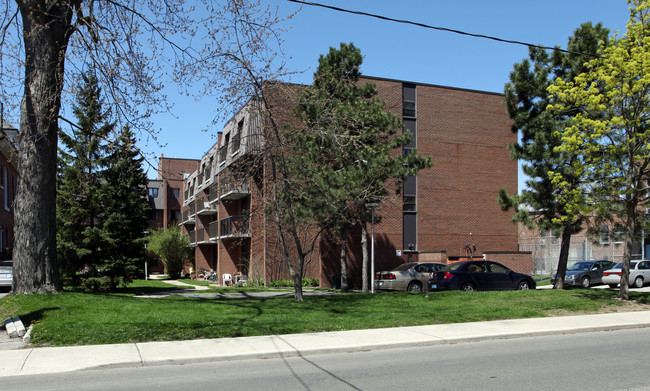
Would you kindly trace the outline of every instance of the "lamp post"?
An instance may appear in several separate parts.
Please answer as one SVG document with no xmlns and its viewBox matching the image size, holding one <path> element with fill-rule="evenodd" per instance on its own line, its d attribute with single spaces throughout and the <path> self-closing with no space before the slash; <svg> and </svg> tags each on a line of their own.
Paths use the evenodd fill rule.
<svg viewBox="0 0 650 391">
<path fill-rule="evenodd" d="M 376 207 L 379 206 L 379 200 L 371 200 L 366 202 L 365 206 L 371 209 L 371 293 L 374 293 L 375 264 L 374 245 L 375 240 L 374 239 L 374 222 L 375 216 L 374 212 Z"/>
</svg>

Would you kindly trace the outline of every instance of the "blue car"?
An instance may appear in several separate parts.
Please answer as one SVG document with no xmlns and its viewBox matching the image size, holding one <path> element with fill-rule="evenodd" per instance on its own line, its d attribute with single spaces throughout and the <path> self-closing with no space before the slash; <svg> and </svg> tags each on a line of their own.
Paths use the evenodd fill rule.
<svg viewBox="0 0 650 391">
<path fill-rule="evenodd" d="M 536 289 L 536 284 L 531 276 L 513 271 L 501 264 L 496 262 L 481 260 L 452 263 L 438 272 L 434 272 L 428 282 L 428 289 L 431 291 L 454 290 L 473 291 L 478 290 L 482 291 L 487 290 L 521 290 Z"/>
</svg>

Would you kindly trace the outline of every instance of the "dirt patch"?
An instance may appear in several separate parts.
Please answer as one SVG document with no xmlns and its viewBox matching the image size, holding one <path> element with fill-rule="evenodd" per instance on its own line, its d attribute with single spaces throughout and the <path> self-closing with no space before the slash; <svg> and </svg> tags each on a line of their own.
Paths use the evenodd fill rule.
<svg viewBox="0 0 650 391">
<path fill-rule="evenodd" d="M 650 304 L 645 304 L 632 300 L 628 301 L 620 299 L 616 299 L 618 303 L 601 307 L 598 311 L 571 311 L 563 309 L 557 309 L 546 312 L 548 316 L 564 316 L 581 315 L 601 313 L 633 312 L 640 311 L 650 311 Z"/>
</svg>

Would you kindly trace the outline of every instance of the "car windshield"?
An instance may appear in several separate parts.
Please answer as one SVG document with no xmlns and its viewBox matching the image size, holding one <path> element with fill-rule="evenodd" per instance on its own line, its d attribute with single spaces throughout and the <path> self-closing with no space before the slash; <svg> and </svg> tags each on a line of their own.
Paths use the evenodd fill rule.
<svg viewBox="0 0 650 391">
<path fill-rule="evenodd" d="M 593 262 L 577 262 L 568 268 L 567 271 L 581 271 L 590 270 L 591 266 L 592 266 Z"/>
<path fill-rule="evenodd" d="M 404 271 L 410 268 L 415 264 L 413 263 L 408 263 L 400 265 L 399 266 L 391 270 L 394 271 Z"/>
</svg>

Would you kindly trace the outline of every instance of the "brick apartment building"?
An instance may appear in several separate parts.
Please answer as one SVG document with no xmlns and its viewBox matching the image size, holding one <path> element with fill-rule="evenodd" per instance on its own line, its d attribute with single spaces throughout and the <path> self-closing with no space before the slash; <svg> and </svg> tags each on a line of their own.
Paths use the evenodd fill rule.
<svg viewBox="0 0 650 391">
<path fill-rule="evenodd" d="M 467 248 L 477 249 L 472 255 L 501 262 L 518 271 L 532 273 L 531 254 L 518 252 L 518 228 L 510 221 L 511 213 L 502 211 L 497 202 L 498 189 L 502 187 L 513 193 L 517 188 L 517 163 L 511 159 L 507 146 L 518 139 L 510 130 L 510 122 L 500 94 L 362 76 L 361 83 L 370 82 L 377 84 L 378 98 L 386 102 L 386 108 L 402 117 L 405 130 L 412 132 L 413 140 L 401 153 L 417 147 L 418 153 L 432 156 L 434 167 L 419 172 L 417 176 L 406 178 L 400 195 L 391 194 L 375 209 L 379 219 L 375 226 L 375 270 L 386 270 L 408 261 L 441 261 L 456 260 L 468 255 Z M 188 177 L 185 183 L 181 223 L 195 249 L 196 268 L 213 269 L 221 279 L 226 274 L 270 281 L 290 278 L 283 263 L 272 216 L 266 214 L 264 208 L 270 178 L 265 177 L 264 166 L 244 178 L 236 175 L 242 166 L 252 165 L 264 144 L 263 133 L 264 120 L 257 101 L 251 101 L 227 123 L 217 143 L 202 157 L 199 168 Z M 340 273 L 338 245 L 323 236 L 307 261 L 305 277 L 318 277 L 322 286 L 330 286 L 333 276 Z M 358 232 L 351 232 L 347 242 L 347 265 L 353 286 L 359 286 L 361 279 L 361 251 Z M 276 101 L 272 109 L 276 117 L 292 122 L 291 111 L 298 86 L 292 86 L 290 95 L 271 94 Z"/>
<path fill-rule="evenodd" d="M 14 214 L 13 203 L 16 193 L 16 189 L 18 177 L 17 168 L 17 162 L 18 158 L 15 138 L 18 134 L 18 130 L 3 120 L 0 132 L 0 260 L 12 259 L 12 253 L 14 237 Z"/>
<path fill-rule="evenodd" d="M 165 158 L 162 154 L 158 162 L 157 179 L 150 179 L 148 183 L 148 190 L 149 200 L 152 210 L 148 223 L 150 229 L 168 227 L 180 224 L 181 214 L 181 210 L 183 203 L 183 185 L 186 178 L 198 169 L 200 160 L 194 159 Z M 152 256 L 149 260 L 149 272 L 163 272 L 163 265 L 157 257 Z"/>
</svg>

